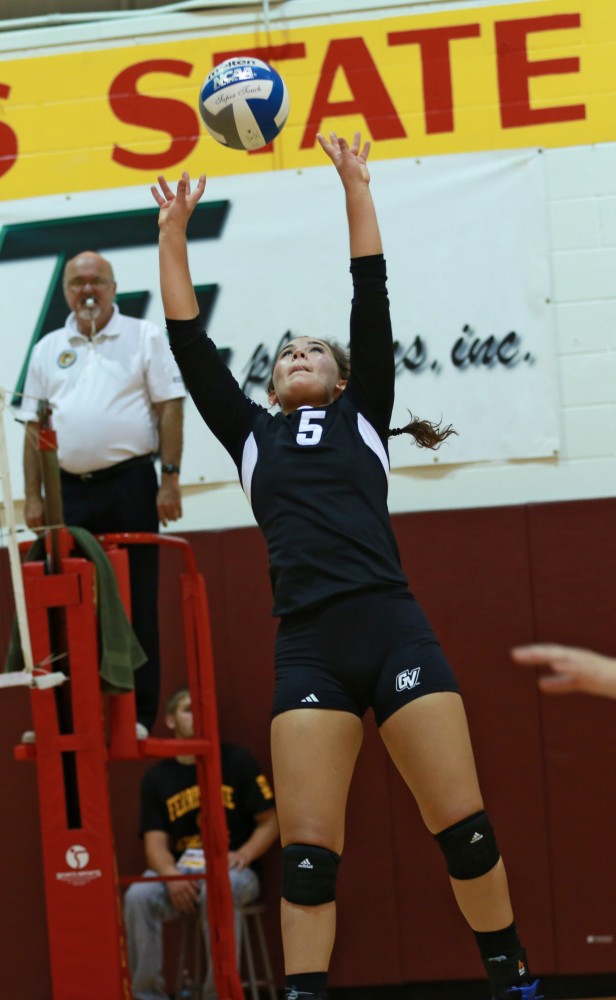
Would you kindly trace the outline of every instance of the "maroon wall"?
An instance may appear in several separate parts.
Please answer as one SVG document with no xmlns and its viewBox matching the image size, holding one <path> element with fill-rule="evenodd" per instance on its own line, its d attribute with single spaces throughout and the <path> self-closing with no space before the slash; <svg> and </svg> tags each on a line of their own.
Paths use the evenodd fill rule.
<svg viewBox="0 0 616 1000">
<path fill-rule="evenodd" d="M 539 695 L 533 678 L 512 665 L 507 652 L 512 644 L 537 638 L 560 640 L 616 653 L 612 614 L 616 599 L 616 499 L 582 502 L 399 515 L 393 518 L 404 566 L 456 670 L 466 702 L 484 794 L 507 865 L 517 920 L 538 972 L 560 974 L 616 971 L 616 944 L 589 944 L 588 938 L 614 935 L 616 782 L 616 705 L 585 697 L 552 699 Z M 339 882 L 340 927 L 332 968 L 333 986 L 480 977 L 481 973 L 471 934 L 455 909 L 440 853 L 423 828 L 413 802 L 385 754 L 371 718 L 349 801 L 347 844 Z M 258 531 L 251 529 L 189 535 L 210 594 L 222 737 L 248 745 L 269 771 L 268 722 L 272 688 L 271 650 L 276 623 L 271 619 L 265 548 Z M 0 771 L 5 807 L 1 849 L 0 954 L 5 995 L 44 1000 L 50 997 L 34 767 L 12 761 L 12 746 L 30 719 L 27 693 L 15 689 L 1 692 Z M 143 863 L 137 835 L 137 787 L 146 764 L 113 763 L 110 776 L 120 872 L 136 873 Z M 160 607 L 166 696 L 183 680 L 176 556 L 165 553 Z M 269 938 L 278 975 L 282 969 L 277 917 L 278 857 L 273 850 L 264 869 Z M 11 607 L 6 560 L 0 560 L 0 651 L 4 650 Z M 447 939 L 446 955 L 436 943 Z"/>
<path fill-rule="evenodd" d="M 614 834 L 616 814 L 616 703 L 599 699 L 542 697 L 540 721 L 544 751 L 542 758 L 547 792 L 545 807 L 549 837 L 549 850 L 556 961 L 559 970 L 575 973 L 616 971 L 616 841 Z M 540 637 L 557 637 L 561 642 L 598 649 L 616 655 L 615 603 L 616 593 L 616 500 L 533 506 L 528 510 L 528 535 L 534 597 L 535 630 Z M 612 935 L 612 944 L 587 941 Z"/>
</svg>

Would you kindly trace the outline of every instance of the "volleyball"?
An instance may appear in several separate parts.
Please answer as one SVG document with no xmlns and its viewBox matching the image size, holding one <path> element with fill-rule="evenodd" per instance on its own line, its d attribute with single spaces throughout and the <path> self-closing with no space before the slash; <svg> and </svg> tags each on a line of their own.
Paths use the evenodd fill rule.
<svg viewBox="0 0 616 1000">
<path fill-rule="evenodd" d="M 229 59 L 215 67 L 207 76 L 200 90 L 199 109 L 208 133 L 218 142 L 233 149 L 254 150 L 261 148 L 277 137 L 286 122 L 289 110 L 289 98 L 287 88 L 279 73 L 266 63 L 253 57 L 239 57 Z"/>
</svg>

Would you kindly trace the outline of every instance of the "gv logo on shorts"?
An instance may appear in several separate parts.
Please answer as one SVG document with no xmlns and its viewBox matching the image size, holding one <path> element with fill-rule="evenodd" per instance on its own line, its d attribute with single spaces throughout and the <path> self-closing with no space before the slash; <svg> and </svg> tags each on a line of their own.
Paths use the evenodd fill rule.
<svg viewBox="0 0 616 1000">
<path fill-rule="evenodd" d="M 419 684 L 420 667 L 416 667 L 411 670 L 407 669 L 398 674 L 396 678 L 396 690 L 400 692 L 406 690 L 413 688 Z"/>
</svg>

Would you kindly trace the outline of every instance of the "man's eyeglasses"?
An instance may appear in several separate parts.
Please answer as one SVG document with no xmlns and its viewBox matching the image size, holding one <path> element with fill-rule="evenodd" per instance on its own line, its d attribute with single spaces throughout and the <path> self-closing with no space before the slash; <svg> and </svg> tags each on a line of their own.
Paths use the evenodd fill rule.
<svg viewBox="0 0 616 1000">
<path fill-rule="evenodd" d="M 84 278 L 76 277 L 65 283 L 68 288 L 72 290 L 78 290 L 88 285 L 95 288 L 101 288 L 107 285 L 115 283 L 112 280 L 99 277 L 95 277 L 90 279 Z"/>
</svg>

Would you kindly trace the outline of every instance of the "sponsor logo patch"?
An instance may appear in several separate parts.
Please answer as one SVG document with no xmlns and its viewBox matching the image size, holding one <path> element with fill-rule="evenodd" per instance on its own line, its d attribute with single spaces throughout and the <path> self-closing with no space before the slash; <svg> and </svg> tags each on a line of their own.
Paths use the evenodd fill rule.
<svg viewBox="0 0 616 1000">
<path fill-rule="evenodd" d="M 71 871 L 56 872 L 55 878 L 60 881 L 76 887 L 83 886 L 96 879 L 102 877 L 102 871 L 99 869 L 88 869 L 90 858 L 89 851 L 83 845 L 75 844 L 68 848 L 65 855 L 65 860 Z"/>
</svg>

